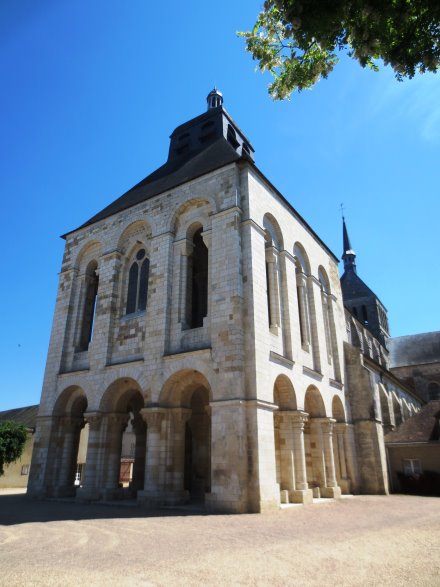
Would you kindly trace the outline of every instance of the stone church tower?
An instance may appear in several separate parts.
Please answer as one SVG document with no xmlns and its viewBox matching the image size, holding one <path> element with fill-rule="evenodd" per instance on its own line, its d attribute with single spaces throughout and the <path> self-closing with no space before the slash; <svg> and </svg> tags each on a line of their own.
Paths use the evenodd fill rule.
<svg viewBox="0 0 440 587">
<path fill-rule="evenodd" d="M 210 510 L 229 512 L 257 512 L 289 502 L 310 502 L 313 496 L 331 496 L 362 490 L 357 463 L 357 445 L 344 374 L 347 316 L 343 304 L 337 258 L 255 165 L 253 145 L 224 108 L 222 94 L 214 89 L 207 97 L 208 111 L 174 129 L 166 163 L 77 229 L 65 235 L 66 242 L 39 413 L 29 488 L 30 496 L 74 495 L 81 500 L 132 498 L 148 506 L 196 501 Z M 133 439 L 132 473 L 127 487 L 120 482 L 121 450 L 128 428 Z M 88 442 L 82 479 L 75 484 L 80 439 L 87 430 Z M 356 279 L 347 274 L 342 287 Z"/>
</svg>

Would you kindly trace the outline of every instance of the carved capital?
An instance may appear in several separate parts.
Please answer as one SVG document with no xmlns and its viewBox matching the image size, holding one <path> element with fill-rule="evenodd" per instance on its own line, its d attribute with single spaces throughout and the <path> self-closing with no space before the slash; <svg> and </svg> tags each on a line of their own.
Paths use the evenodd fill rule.
<svg viewBox="0 0 440 587">
<path fill-rule="evenodd" d="M 60 422 L 65 432 L 74 432 L 77 430 L 82 428 L 85 424 L 84 418 L 79 417 L 65 416 L 60 419 Z"/>
<path fill-rule="evenodd" d="M 212 234 L 211 230 L 209 230 L 201 233 L 202 238 L 205 245 L 208 249 L 210 249 L 212 242 Z"/>
<path fill-rule="evenodd" d="M 180 408 L 172 408 L 171 411 L 171 415 L 173 422 L 173 424 L 177 426 L 182 425 L 184 425 L 190 418 L 192 413 L 192 409 Z"/>
<path fill-rule="evenodd" d="M 129 421 L 130 417 L 128 413 L 112 413 L 107 415 L 107 418 L 109 425 L 112 429 L 119 428 L 123 430 L 125 429 Z"/>
<path fill-rule="evenodd" d="M 91 431 L 95 431 L 99 430 L 101 425 L 102 419 L 102 413 L 98 412 L 90 412 L 84 414 L 84 418 L 85 420 L 89 425 Z"/>
<path fill-rule="evenodd" d="M 308 414 L 306 412 L 300 411 L 294 411 L 292 412 L 291 413 L 291 419 L 292 425 L 294 429 L 304 430 L 304 427 L 309 418 Z"/>
<path fill-rule="evenodd" d="M 143 408 L 140 412 L 142 417 L 149 427 L 154 428 L 159 428 L 162 422 L 166 417 L 169 413 L 169 410 L 164 408 Z"/>
</svg>

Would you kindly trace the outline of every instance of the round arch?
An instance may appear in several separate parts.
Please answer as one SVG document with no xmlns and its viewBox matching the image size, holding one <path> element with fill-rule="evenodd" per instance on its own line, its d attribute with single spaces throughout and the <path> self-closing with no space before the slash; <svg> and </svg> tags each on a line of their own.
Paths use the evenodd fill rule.
<svg viewBox="0 0 440 587">
<path fill-rule="evenodd" d="M 284 241 L 281 229 L 278 222 L 272 214 L 266 213 L 263 218 L 263 227 L 265 231 L 266 237 L 266 242 L 268 246 L 274 246 L 278 251 L 282 251 L 284 248 Z"/>
<path fill-rule="evenodd" d="M 194 391 L 198 389 L 203 388 L 207 390 L 211 402 L 212 396 L 211 386 L 206 376 L 199 371 L 192 369 L 182 369 L 171 375 L 164 384 L 160 393 L 159 402 L 162 405 L 172 407 L 189 407 L 191 402 L 191 398 Z"/>
<path fill-rule="evenodd" d="M 309 259 L 307 254 L 304 248 L 300 242 L 296 242 L 293 251 L 293 255 L 296 260 L 299 267 L 297 265 L 297 269 L 300 269 L 304 274 L 309 275 L 311 274 L 311 268 Z"/>
<path fill-rule="evenodd" d="M 314 386 L 310 386 L 307 390 L 305 395 L 304 406 L 304 410 L 308 413 L 311 418 L 317 418 L 326 417 L 326 412 L 324 402 L 322 398 L 321 394 L 318 389 Z"/>
<path fill-rule="evenodd" d="M 339 423 L 341 423 L 346 422 L 346 418 L 345 411 L 343 404 L 339 396 L 335 395 L 332 400 L 332 417 Z"/>
<path fill-rule="evenodd" d="M 200 222 L 204 229 L 206 230 L 208 226 L 204 226 L 201 220 L 206 214 L 202 211 L 204 206 L 208 206 L 208 213 L 212 214 L 217 212 L 217 206 L 215 200 L 210 196 L 205 196 L 198 198 L 193 198 L 179 205 L 171 216 L 169 224 L 169 229 L 174 235 L 178 235 L 182 230 L 186 233 L 187 228 L 196 221 Z M 187 218 L 181 219 L 192 209 L 198 210 L 200 213 Z"/>
<path fill-rule="evenodd" d="M 100 241 L 94 239 L 84 244 L 84 245 L 78 253 L 75 260 L 74 265 L 75 269 L 81 269 L 89 264 L 93 259 L 97 262 L 101 254 L 102 245 Z"/>
<path fill-rule="evenodd" d="M 109 385 L 103 395 L 101 400 L 99 410 L 105 413 L 115 412 L 120 413 L 133 411 L 138 412 L 144 405 L 141 387 L 137 381 L 131 378 L 127 377 L 125 378 L 119 378 Z"/>
<path fill-rule="evenodd" d="M 72 385 L 63 390 L 57 399 L 54 406 L 53 413 L 54 416 L 58 416 L 69 415 L 75 417 L 81 417 L 87 409 L 88 403 L 87 397 L 84 391 L 80 386 Z"/>
<path fill-rule="evenodd" d="M 293 385 L 289 378 L 285 375 L 278 375 L 274 383 L 273 393 L 274 395 L 274 403 L 278 406 L 280 410 L 297 410 L 297 403 L 296 396 Z"/>
</svg>

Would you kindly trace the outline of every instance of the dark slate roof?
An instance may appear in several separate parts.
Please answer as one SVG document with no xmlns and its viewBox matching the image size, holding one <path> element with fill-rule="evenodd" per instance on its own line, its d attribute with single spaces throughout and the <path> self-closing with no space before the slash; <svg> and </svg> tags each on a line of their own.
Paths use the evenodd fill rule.
<svg viewBox="0 0 440 587">
<path fill-rule="evenodd" d="M 440 440 L 439 435 L 440 400 L 436 400 L 428 403 L 415 415 L 405 421 L 397 428 L 385 436 L 385 444 L 402 443 L 408 443 L 431 442 Z"/>
<path fill-rule="evenodd" d="M 363 281 L 354 270 L 349 270 L 344 272 L 341 278 L 341 287 L 344 301 L 346 301 L 358 298 L 365 298 L 365 297 L 377 299 L 384 308 L 385 308 L 378 297 Z"/>
<path fill-rule="evenodd" d="M 411 365 L 417 365 L 435 363 L 440 363 L 440 331 L 391 338 L 387 341 L 387 345 L 390 355 L 390 367 L 393 368 Z"/>
<path fill-rule="evenodd" d="M 225 109 L 221 106 L 209 110 L 177 127 L 170 136 L 170 148 L 167 162 L 149 175 L 128 191 L 78 228 L 82 228 L 122 211 L 162 193 L 224 166 L 242 159 L 252 161 L 254 150 L 250 142 Z M 233 138 L 230 137 L 230 126 L 233 130 Z"/>
<path fill-rule="evenodd" d="M 232 163 L 245 162 L 251 165 L 261 178 L 271 187 L 305 227 L 338 263 L 339 260 L 288 201 L 265 176 L 254 163 L 254 148 L 223 106 L 219 106 L 204 113 L 177 127 L 170 136 L 170 148 L 167 162 L 101 211 L 79 227 L 64 234 L 63 238 L 72 233 L 149 199 Z M 234 132 L 232 139 L 229 134 L 231 126 Z"/>
<path fill-rule="evenodd" d="M 0 412 L 0 422 L 8 421 L 12 421 L 24 425 L 28 428 L 33 430 L 35 429 L 36 419 L 38 413 L 39 405 L 33 405 L 25 407 L 8 410 Z"/>
</svg>

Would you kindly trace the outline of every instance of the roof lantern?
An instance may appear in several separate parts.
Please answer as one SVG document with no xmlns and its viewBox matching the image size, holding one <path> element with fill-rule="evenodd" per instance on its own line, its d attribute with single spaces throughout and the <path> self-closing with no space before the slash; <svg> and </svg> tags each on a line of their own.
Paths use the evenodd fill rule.
<svg viewBox="0 0 440 587">
<path fill-rule="evenodd" d="M 207 110 L 213 109 L 223 105 L 223 96 L 221 92 L 215 87 L 214 88 L 208 95 L 207 98 Z"/>
</svg>

